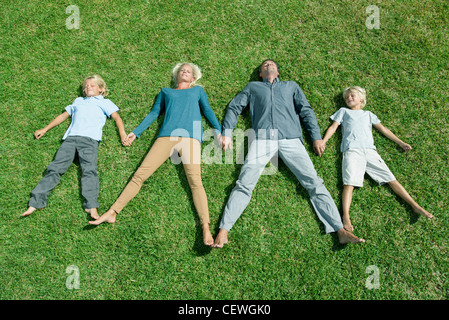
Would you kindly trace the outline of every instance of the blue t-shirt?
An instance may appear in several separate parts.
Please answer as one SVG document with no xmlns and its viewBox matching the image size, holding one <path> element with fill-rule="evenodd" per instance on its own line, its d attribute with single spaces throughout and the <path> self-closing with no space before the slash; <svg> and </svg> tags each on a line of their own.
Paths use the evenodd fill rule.
<svg viewBox="0 0 449 320">
<path fill-rule="evenodd" d="M 342 125 L 342 135 L 341 152 L 351 149 L 363 148 L 368 149 L 376 149 L 372 133 L 372 126 L 381 122 L 376 115 L 369 111 L 359 110 L 353 110 L 346 108 L 341 108 L 329 118 Z"/>
<path fill-rule="evenodd" d="M 102 129 L 105 124 L 107 118 L 113 113 L 119 110 L 117 106 L 110 100 L 105 98 L 101 95 L 94 97 L 79 97 L 75 99 L 73 103 L 65 108 L 71 117 L 72 121 L 63 138 L 64 141 L 69 136 L 82 136 L 91 138 L 98 141 L 101 141 L 102 135 Z"/>
<path fill-rule="evenodd" d="M 221 133 L 222 128 L 209 104 L 207 95 L 202 87 L 198 86 L 191 88 L 178 90 L 170 88 L 163 88 L 159 94 L 151 111 L 133 132 L 137 138 L 154 122 L 161 112 L 165 112 L 164 120 L 161 128 L 158 137 L 165 137 L 169 136 L 176 137 L 184 137 L 198 139 L 201 143 L 203 140 L 203 132 L 201 112 L 216 130 L 217 135 Z"/>
</svg>

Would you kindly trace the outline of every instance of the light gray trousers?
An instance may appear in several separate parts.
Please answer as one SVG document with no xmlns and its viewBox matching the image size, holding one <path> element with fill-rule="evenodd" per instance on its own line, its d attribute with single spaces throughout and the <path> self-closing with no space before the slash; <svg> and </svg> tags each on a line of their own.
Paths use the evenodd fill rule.
<svg viewBox="0 0 449 320">
<path fill-rule="evenodd" d="M 274 157 L 279 156 L 293 173 L 302 185 L 308 192 L 313 207 L 319 219 L 324 225 L 326 233 L 334 232 L 344 227 L 343 226 L 339 212 L 331 196 L 323 183 L 323 180 L 319 177 L 307 152 L 302 142 L 298 139 L 268 140 L 256 139 L 251 143 L 243 166 L 239 177 L 226 205 L 220 225 L 220 229 L 225 229 L 229 231 L 248 205 L 255 187 L 259 178 L 268 162 Z"/>
</svg>

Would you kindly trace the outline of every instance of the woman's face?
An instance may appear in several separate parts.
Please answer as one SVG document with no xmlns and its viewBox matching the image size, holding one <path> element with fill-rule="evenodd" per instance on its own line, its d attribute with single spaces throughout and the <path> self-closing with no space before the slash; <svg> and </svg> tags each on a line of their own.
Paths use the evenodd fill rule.
<svg viewBox="0 0 449 320">
<path fill-rule="evenodd" d="M 191 66 L 186 64 L 186 65 L 181 66 L 180 70 L 178 72 L 178 77 L 177 75 L 178 81 L 178 83 L 185 82 L 191 83 L 194 79 L 193 74 L 193 70 Z"/>
</svg>

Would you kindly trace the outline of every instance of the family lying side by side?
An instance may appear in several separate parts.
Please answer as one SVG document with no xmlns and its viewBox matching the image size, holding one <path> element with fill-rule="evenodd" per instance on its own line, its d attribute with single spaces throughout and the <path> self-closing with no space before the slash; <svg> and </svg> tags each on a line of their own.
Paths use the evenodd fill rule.
<svg viewBox="0 0 449 320">
<path fill-rule="evenodd" d="M 65 173 L 78 154 L 81 171 L 81 192 L 85 200 L 83 207 L 93 220 L 89 224 L 114 223 L 118 214 L 137 195 L 145 181 L 173 154 L 179 155 L 191 190 L 194 204 L 202 227 L 204 244 L 218 249 L 228 243 L 228 233 L 250 202 L 253 191 L 268 162 L 275 156 L 279 156 L 307 191 L 314 211 L 324 226 L 325 233 L 336 233 L 341 244 L 366 242 L 354 235 L 349 212 L 354 187 L 362 187 L 365 173 L 380 184 L 388 184 L 396 194 L 409 204 L 414 212 L 428 218 L 434 217 L 417 204 L 394 176 L 376 151 L 372 133 L 373 126 L 388 138 L 395 142 L 407 153 L 412 148 L 380 123 L 379 119 L 369 111 L 362 110 L 366 103 L 366 92 L 362 87 L 347 87 L 343 93 L 347 108 L 342 108 L 330 117 L 334 121 L 322 138 L 315 113 L 298 84 L 293 81 L 280 81 L 279 64 L 270 59 L 262 62 L 258 71 L 261 81 L 252 81 L 229 102 L 222 126 L 209 104 L 208 96 L 198 81 L 202 76 L 200 68 L 192 63 L 179 63 L 172 70 L 173 87 L 160 90 L 151 111 L 133 131 L 127 135 L 116 105 L 106 97 L 108 90 L 104 80 L 98 75 L 87 77 L 83 83 L 84 97 L 79 97 L 43 129 L 36 131 L 34 135 L 38 139 L 71 116 L 71 124 L 64 135 L 62 144 L 42 179 L 31 193 L 28 210 L 21 214 L 25 217 L 46 206 L 50 192 L 59 183 L 61 175 Z M 210 221 L 207 196 L 201 179 L 201 145 L 203 141 L 202 114 L 215 130 L 216 137 L 224 151 L 232 146 L 232 133 L 240 115 L 249 106 L 252 128 L 257 135 L 250 143 L 240 174 L 226 204 L 215 240 L 209 228 Z M 99 180 L 97 172 L 97 156 L 103 128 L 108 117 L 114 119 L 123 145 L 129 147 L 163 113 L 164 119 L 157 138 L 134 175 L 110 209 L 100 216 L 98 212 Z M 317 172 L 305 148 L 301 124 L 305 127 L 312 141 L 315 154 L 322 156 L 327 142 L 341 124 L 343 137 L 341 148 L 343 155 L 342 170 L 343 174 L 342 215 Z"/>
</svg>

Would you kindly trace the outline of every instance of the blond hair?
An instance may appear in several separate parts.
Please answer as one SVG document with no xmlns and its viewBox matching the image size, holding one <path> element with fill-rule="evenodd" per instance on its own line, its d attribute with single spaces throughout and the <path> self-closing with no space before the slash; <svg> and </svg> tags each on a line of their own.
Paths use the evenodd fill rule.
<svg viewBox="0 0 449 320">
<path fill-rule="evenodd" d="M 181 69 L 184 65 L 188 65 L 192 68 L 194 80 L 190 83 L 190 87 L 198 86 L 202 86 L 196 82 L 202 77 L 202 74 L 200 68 L 195 64 L 187 62 L 182 62 L 184 63 L 179 63 L 173 68 L 172 73 L 172 85 L 175 89 L 178 85 L 177 77 Z"/>
<path fill-rule="evenodd" d="M 96 75 L 89 76 L 84 79 L 82 87 L 83 87 L 83 91 L 84 93 L 86 82 L 86 81 L 91 79 L 95 81 L 102 91 L 101 92 L 101 96 L 102 94 L 105 98 L 108 95 L 109 91 L 107 87 L 105 82 L 101 76 L 94 74 Z"/>
<path fill-rule="evenodd" d="M 363 108 L 366 104 L 366 91 L 365 89 L 358 86 L 350 86 L 352 87 L 347 87 L 343 92 L 343 98 L 346 100 L 347 95 L 351 92 L 357 93 L 362 100 L 363 102 Z"/>
</svg>

